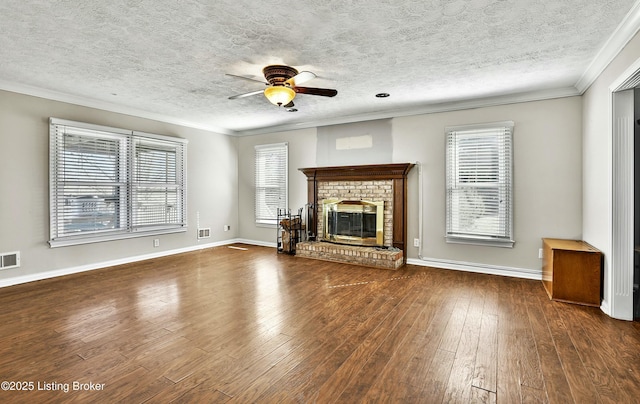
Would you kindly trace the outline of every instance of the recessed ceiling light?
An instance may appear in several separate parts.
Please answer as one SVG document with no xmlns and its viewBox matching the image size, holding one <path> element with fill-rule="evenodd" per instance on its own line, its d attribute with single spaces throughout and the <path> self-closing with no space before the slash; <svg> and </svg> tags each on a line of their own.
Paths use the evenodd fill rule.
<svg viewBox="0 0 640 404">
<path fill-rule="evenodd" d="M 388 93 L 379 93 L 375 95 L 375 97 L 380 98 L 385 98 L 390 96 L 390 94 Z"/>
</svg>

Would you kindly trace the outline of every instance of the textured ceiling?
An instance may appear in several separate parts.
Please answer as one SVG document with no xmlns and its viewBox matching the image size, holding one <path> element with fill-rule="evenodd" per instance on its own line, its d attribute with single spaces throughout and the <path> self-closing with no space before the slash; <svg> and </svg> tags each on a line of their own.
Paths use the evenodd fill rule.
<svg viewBox="0 0 640 404">
<path fill-rule="evenodd" d="M 0 5 L 0 88 L 39 93 L 90 105 L 230 133 L 257 133 L 272 130 L 368 119 L 467 100 L 552 90 L 574 91 L 577 82 L 634 5 L 635 0 L 534 0 L 528 1 L 452 0 L 381 0 L 373 2 L 350 0 L 209 0 L 82 0 L 1 0 Z M 288 112 L 269 103 L 261 94 L 231 101 L 228 96 L 264 88 L 261 84 L 228 76 L 224 73 L 253 77 L 260 80 L 262 67 L 269 64 L 287 64 L 319 75 L 304 86 L 337 88 L 338 96 L 331 98 L 299 94 L 294 101 L 299 112 Z M 378 91 L 392 94 L 383 99 L 373 97 Z"/>
</svg>

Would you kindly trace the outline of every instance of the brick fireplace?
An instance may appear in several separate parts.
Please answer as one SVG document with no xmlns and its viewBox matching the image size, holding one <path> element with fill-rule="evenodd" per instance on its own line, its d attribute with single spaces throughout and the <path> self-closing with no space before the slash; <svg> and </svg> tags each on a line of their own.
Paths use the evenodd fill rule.
<svg viewBox="0 0 640 404">
<path fill-rule="evenodd" d="M 313 218 L 310 224 L 311 241 L 297 247 L 298 255 L 310 257 L 394 269 L 406 263 L 406 250 L 407 246 L 406 223 L 407 175 L 414 165 L 409 163 L 395 164 L 306 168 L 299 169 L 307 176 L 308 186 L 308 203 L 312 206 Z M 371 201 L 384 203 L 383 228 L 383 247 L 395 247 L 390 250 L 382 248 L 352 246 L 324 243 L 321 237 L 324 233 L 323 208 L 323 200 L 331 199 L 350 201 Z"/>
</svg>

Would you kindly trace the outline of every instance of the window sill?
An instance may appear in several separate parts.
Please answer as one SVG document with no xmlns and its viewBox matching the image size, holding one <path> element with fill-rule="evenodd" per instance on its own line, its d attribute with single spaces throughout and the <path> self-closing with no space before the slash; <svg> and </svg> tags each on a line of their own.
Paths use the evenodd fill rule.
<svg viewBox="0 0 640 404">
<path fill-rule="evenodd" d="M 446 236 L 445 238 L 447 243 L 460 244 L 475 245 L 496 247 L 507 248 L 514 248 L 515 240 L 495 239 L 484 238 L 474 237 L 462 237 Z"/>
</svg>

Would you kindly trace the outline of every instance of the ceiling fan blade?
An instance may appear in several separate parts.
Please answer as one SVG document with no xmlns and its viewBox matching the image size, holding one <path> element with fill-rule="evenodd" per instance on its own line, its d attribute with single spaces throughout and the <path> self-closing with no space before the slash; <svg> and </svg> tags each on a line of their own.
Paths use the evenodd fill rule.
<svg viewBox="0 0 640 404">
<path fill-rule="evenodd" d="M 295 87 L 294 90 L 296 93 L 300 93 L 304 94 L 324 96 L 328 97 L 332 97 L 337 95 L 337 90 L 333 89 L 318 88 L 306 87 Z"/>
<path fill-rule="evenodd" d="M 228 97 L 230 98 L 228 99 L 237 99 L 246 97 L 250 96 L 264 93 L 264 90 L 259 90 L 257 91 L 256 91 L 240 94 Z"/>
<path fill-rule="evenodd" d="M 317 77 L 314 73 L 307 71 L 303 71 L 292 77 L 284 82 L 289 84 L 292 86 L 296 86 L 313 79 Z"/>
<path fill-rule="evenodd" d="M 259 80 L 248 77 L 231 74 L 226 73 L 225 75 L 232 77 L 238 78 L 250 81 L 257 82 L 267 85 L 269 85 L 270 84 L 262 80 Z"/>
<path fill-rule="evenodd" d="M 290 101 L 290 102 L 282 107 L 287 108 L 292 108 L 296 105 L 292 102 L 294 101 Z"/>
</svg>

